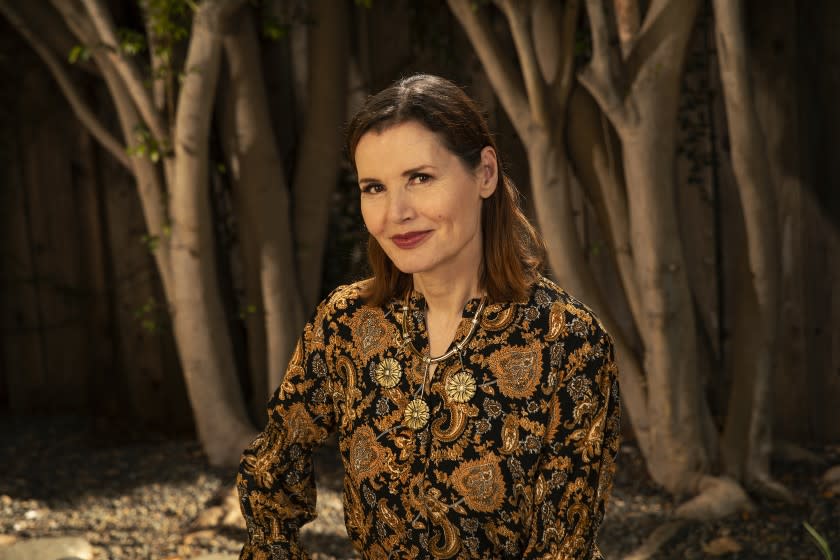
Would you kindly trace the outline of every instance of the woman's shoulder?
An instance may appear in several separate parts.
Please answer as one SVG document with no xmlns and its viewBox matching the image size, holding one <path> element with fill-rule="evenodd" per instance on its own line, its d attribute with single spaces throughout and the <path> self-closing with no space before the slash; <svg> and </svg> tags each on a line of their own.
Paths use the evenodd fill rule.
<svg viewBox="0 0 840 560">
<path fill-rule="evenodd" d="M 582 335 L 583 327 L 592 335 L 605 335 L 606 331 L 597 316 L 588 306 L 566 291 L 555 282 L 541 275 L 532 286 L 528 304 L 538 309 L 542 318 L 550 323 L 549 331 L 556 330 L 559 323 L 574 328 Z"/>
<path fill-rule="evenodd" d="M 322 300 L 318 306 L 316 314 L 323 317 L 332 317 L 338 314 L 350 312 L 364 305 L 364 294 L 369 285 L 371 279 L 370 278 L 347 284 L 341 285 L 335 288 Z"/>
</svg>

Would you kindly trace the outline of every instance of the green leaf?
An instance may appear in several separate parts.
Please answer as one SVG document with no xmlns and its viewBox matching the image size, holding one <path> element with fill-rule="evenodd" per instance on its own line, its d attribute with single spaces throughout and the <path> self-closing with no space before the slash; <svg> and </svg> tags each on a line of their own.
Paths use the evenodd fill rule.
<svg viewBox="0 0 840 560">
<path fill-rule="evenodd" d="M 803 525 L 816 545 L 820 550 L 823 556 L 827 560 L 833 560 L 833 554 L 826 539 L 812 526 L 807 521 L 803 521 Z"/>
<path fill-rule="evenodd" d="M 118 35 L 120 46 L 120 50 L 126 54 L 132 56 L 142 53 L 146 48 L 146 42 L 145 37 L 142 33 L 129 29 L 122 28 L 118 30 Z"/>
<path fill-rule="evenodd" d="M 281 22 L 275 18 L 271 17 L 267 17 L 263 20 L 262 31 L 263 37 L 273 41 L 279 40 L 287 36 L 290 28 L 290 26 Z"/>
<path fill-rule="evenodd" d="M 90 50 L 86 46 L 82 45 L 75 45 L 71 50 L 68 56 L 68 60 L 72 65 L 79 61 L 87 61 L 90 57 Z"/>
<path fill-rule="evenodd" d="M 159 242 L 159 236 L 155 235 L 143 235 L 141 239 L 142 243 L 147 246 L 147 248 L 150 252 L 154 252 L 158 248 Z"/>
</svg>

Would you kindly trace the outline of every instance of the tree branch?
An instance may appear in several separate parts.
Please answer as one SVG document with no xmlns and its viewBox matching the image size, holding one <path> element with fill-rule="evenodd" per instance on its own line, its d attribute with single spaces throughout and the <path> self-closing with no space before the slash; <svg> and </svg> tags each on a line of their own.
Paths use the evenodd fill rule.
<svg viewBox="0 0 840 560">
<path fill-rule="evenodd" d="M 55 55 L 31 30 L 7 0 L 1 0 L 0 9 L 6 18 L 29 43 L 34 50 L 47 66 L 73 110 L 79 120 L 104 148 L 114 156 L 121 165 L 131 170 L 131 164 L 124 145 L 117 140 L 104 126 L 83 100 L 64 68 Z"/>
<path fill-rule="evenodd" d="M 619 90 L 618 69 L 615 65 L 610 51 L 608 25 L 605 13 L 604 0 L 587 0 L 587 7 L 593 44 L 593 49 L 591 61 L 579 75 L 579 80 L 590 92 L 604 112 L 617 128 L 626 128 L 631 122 L 631 116 L 624 102 L 624 95 Z"/>
<path fill-rule="evenodd" d="M 74 6 L 75 2 L 64 0 L 51 0 L 51 4 L 62 16 L 66 25 L 83 45 L 90 47 L 94 47 L 98 40 L 96 33 L 85 16 L 81 8 Z M 92 56 L 96 58 L 96 51 L 92 51 Z"/>
<path fill-rule="evenodd" d="M 560 51 L 562 54 L 559 80 L 555 83 L 555 97 L 561 101 L 564 111 L 568 101 L 574 80 L 574 58 L 575 36 L 580 8 L 580 0 L 566 0 L 565 7 L 561 24 L 561 32 Z"/>
<path fill-rule="evenodd" d="M 637 35 L 632 49 L 629 53 L 623 66 L 623 76 L 627 91 L 631 91 L 636 83 L 643 76 L 643 68 L 652 58 L 657 50 L 662 48 L 673 49 L 672 45 L 662 46 L 667 41 L 675 40 L 685 41 L 690 33 L 700 5 L 699 0 L 653 0 L 648 8 L 640 30 Z M 682 66 L 682 60 L 673 59 L 673 63 Z"/>
<path fill-rule="evenodd" d="M 489 27 L 479 11 L 473 9 L 471 0 L 448 0 L 449 7 L 466 32 L 480 60 L 495 91 L 523 142 L 527 143 L 530 136 L 531 117 L 528 102 L 521 88 L 515 71 L 507 59 L 500 53 L 496 40 L 489 35 L 488 31 Z"/>
<path fill-rule="evenodd" d="M 163 144 L 169 139 L 169 135 L 160 113 L 156 110 L 151 97 L 143 84 L 143 79 L 137 66 L 121 54 L 114 24 L 108 11 L 102 0 L 82 0 L 87 11 L 100 38 L 106 47 L 107 56 L 117 70 L 124 82 L 146 124 L 156 139 Z"/>
<path fill-rule="evenodd" d="M 162 39 L 156 32 L 152 23 L 155 14 L 151 13 L 148 2 L 140 2 L 146 31 L 151 67 L 152 96 L 156 110 L 162 114 L 166 109 L 166 89 L 167 81 L 163 79 L 161 74 L 167 62 L 161 55 L 161 50 L 163 47 Z M 170 71 L 172 54 L 171 51 L 169 55 L 170 61 Z"/>
<path fill-rule="evenodd" d="M 616 21 L 623 59 L 626 59 L 633 47 L 640 28 L 640 14 L 638 0 L 613 0 L 616 16 Z"/>
<path fill-rule="evenodd" d="M 500 4 L 503 12 L 508 20 L 522 70 L 526 89 L 530 105 L 532 120 L 540 126 L 546 127 L 548 122 L 544 91 L 544 84 L 541 77 L 533 42 L 528 31 L 528 19 L 531 15 L 526 12 L 530 5 L 519 0 L 502 0 Z"/>
<path fill-rule="evenodd" d="M 171 303 L 173 295 L 173 275 L 169 237 L 165 232 L 168 222 L 166 189 L 162 182 L 158 167 L 147 157 L 131 157 L 132 168 L 148 234 L 158 240 L 157 248 L 152 252 L 154 257 L 167 301 Z M 128 139 L 132 138 L 135 130 L 142 122 L 132 99 L 116 70 L 102 52 L 95 52 L 93 56 L 101 71 L 115 106 L 124 136 Z"/>
<path fill-rule="evenodd" d="M 556 84 L 559 70 L 559 60 L 562 52 L 560 46 L 562 26 L 560 11 L 562 6 L 553 0 L 534 0 L 530 20 L 534 49 L 543 80 L 549 85 Z"/>
<path fill-rule="evenodd" d="M 79 42 L 76 36 L 68 28 L 60 14 L 55 10 L 45 7 L 43 2 L 19 2 L 12 3 L 20 18 L 26 22 L 32 33 L 52 51 L 60 60 L 68 55 Z M 73 63 L 74 68 L 95 76 L 101 77 L 94 63 L 80 58 Z"/>
<path fill-rule="evenodd" d="M 145 157 L 130 158 L 131 167 L 136 183 L 148 234 L 159 239 L 158 247 L 153 253 L 167 301 L 172 302 L 173 286 L 169 237 L 163 232 L 168 221 L 165 185 L 161 181 L 157 166 Z M 126 143 L 130 145 L 137 127 L 143 124 L 135 104 L 124 83 L 113 64 L 102 49 L 92 49 L 92 57 L 104 79 L 117 113 Z M 83 44 L 92 45 L 98 42 L 96 32 L 81 8 L 66 0 L 51 0 L 54 7 L 64 18 L 65 23 Z"/>
</svg>

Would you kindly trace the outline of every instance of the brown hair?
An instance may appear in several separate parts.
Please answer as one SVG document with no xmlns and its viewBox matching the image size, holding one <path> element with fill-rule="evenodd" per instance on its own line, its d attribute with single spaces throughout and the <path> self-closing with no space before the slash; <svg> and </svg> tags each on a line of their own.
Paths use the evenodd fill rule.
<svg viewBox="0 0 840 560">
<path fill-rule="evenodd" d="M 491 302 L 519 301 L 527 299 L 527 292 L 540 273 L 544 261 L 545 249 L 542 241 L 521 210 L 518 190 L 504 171 L 501 158 L 485 119 L 475 103 L 463 90 L 449 80 L 431 75 L 419 74 L 402 79 L 368 99 L 349 124 L 347 132 L 347 152 L 355 172 L 355 151 L 361 137 L 369 131 L 380 132 L 389 127 L 407 122 L 417 122 L 438 135 L 445 147 L 459 158 L 468 169 L 475 169 L 479 164 L 483 148 L 489 146 L 495 150 L 498 160 L 498 181 L 494 193 L 482 202 L 481 221 L 483 251 L 479 282 Z M 396 297 L 403 297 L 412 286 L 412 277 L 398 270 L 375 239 L 370 235 L 368 242 L 368 256 L 374 279 L 368 284 L 365 296 L 368 304 L 381 305 Z"/>
</svg>

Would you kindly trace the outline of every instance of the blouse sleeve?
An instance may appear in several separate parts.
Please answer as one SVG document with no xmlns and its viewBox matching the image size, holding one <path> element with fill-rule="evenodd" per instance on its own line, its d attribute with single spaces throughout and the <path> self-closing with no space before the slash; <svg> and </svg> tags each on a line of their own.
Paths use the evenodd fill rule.
<svg viewBox="0 0 840 560">
<path fill-rule="evenodd" d="M 237 478 L 240 506 L 247 525 L 247 541 L 240 554 L 240 560 L 253 560 L 267 558 L 308 558 L 298 543 L 299 528 L 316 517 L 316 493 L 312 461 L 312 450 L 321 445 L 335 426 L 330 379 L 327 369 L 324 342 L 323 322 L 320 311 L 314 320 L 306 325 L 289 364 L 283 381 L 268 403 L 268 423 L 265 429 L 243 453 Z"/>
<path fill-rule="evenodd" d="M 611 490 L 620 435 L 618 381 L 612 339 L 596 322 L 592 332 L 580 347 L 570 352 L 559 374 L 559 380 L 551 401 L 551 415 L 544 440 L 543 451 L 535 486 L 529 542 L 523 559 L 594 559 L 602 558 L 594 541 L 605 510 L 605 503 Z"/>
</svg>

